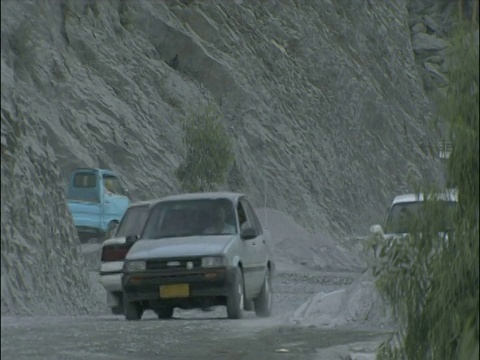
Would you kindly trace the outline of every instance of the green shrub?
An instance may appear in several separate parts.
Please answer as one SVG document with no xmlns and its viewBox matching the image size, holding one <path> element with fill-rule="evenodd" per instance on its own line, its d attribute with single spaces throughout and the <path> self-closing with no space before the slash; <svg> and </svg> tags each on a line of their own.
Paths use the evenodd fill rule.
<svg viewBox="0 0 480 360">
<path fill-rule="evenodd" d="M 233 159 L 232 149 L 230 140 L 224 127 L 222 118 L 219 112 L 212 104 L 199 111 L 192 112 L 186 119 L 182 125 L 184 135 L 183 142 L 186 149 L 186 155 L 183 161 L 177 169 L 175 174 L 180 183 L 182 190 L 190 192 L 201 192 L 214 190 L 217 186 L 225 183 L 228 169 Z"/>
<path fill-rule="evenodd" d="M 464 359 L 469 360 L 478 359 L 479 355 L 479 140 L 479 67 L 478 47 L 468 25 L 461 24 L 451 39 L 449 55 L 449 84 L 446 97 L 440 107 L 440 117 L 448 121 L 451 131 L 452 152 L 449 159 L 447 173 L 450 185 L 458 190 L 458 207 L 454 214 L 454 234 L 447 242 L 439 240 L 436 223 L 441 218 L 434 207 L 426 207 L 423 221 L 419 223 L 411 236 L 380 252 L 380 259 L 377 263 L 377 287 L 392 305 L 399 326 L 390 340 L 381 345 L 377 359 L 440 360 Z M 424 188 L 424 193 L 431 192 Z"/>
</svg>

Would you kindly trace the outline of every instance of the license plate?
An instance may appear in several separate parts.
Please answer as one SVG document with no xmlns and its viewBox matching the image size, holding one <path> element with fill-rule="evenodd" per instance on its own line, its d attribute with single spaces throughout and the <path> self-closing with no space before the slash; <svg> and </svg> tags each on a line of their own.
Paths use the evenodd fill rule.
<svg viewBox="0 0 480 360">
<path fill-rule="evenodd" d="M 173 284 L 171 285 L 166 285 L 160 286 L 160 297 L 163 298 L 182 298 L 189 297 L 190 293 L 189 284 Z"/>
</svg>

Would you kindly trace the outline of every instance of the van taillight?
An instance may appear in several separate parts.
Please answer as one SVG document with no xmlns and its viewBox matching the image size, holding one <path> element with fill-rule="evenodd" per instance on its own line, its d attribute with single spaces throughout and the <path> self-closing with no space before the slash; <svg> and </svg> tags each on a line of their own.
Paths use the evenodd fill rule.
<svg viewBox="0 0 480 360">
<path fill-rule="evenodd" d="M 122 261 L 126 258 L 125 257 L 129 250 L 129 247 L 121 246 L 116 245 L 118 246 L 107 246 L 103 248 L 102 253 L 101 261 L 103 262 Z"/>
</svg>

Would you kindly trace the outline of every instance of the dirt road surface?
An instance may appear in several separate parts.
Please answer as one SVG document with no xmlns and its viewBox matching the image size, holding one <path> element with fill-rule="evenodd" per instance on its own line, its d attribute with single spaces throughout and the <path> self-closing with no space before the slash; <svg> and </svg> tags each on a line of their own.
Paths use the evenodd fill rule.
<svg viewBox="0 0 480 360">
<path fill-rule="evenodd" d="M 301 272 L 277 274 L 274 281 L 275 291 L 275 311 L 270 319 L 257 319 L 254 313 L 248 312 L 243 320 L 230 320 L 226 318 L 225 308 L 219 306 L 210 312 L 176 310 L 172 320 L 158 320 L 152 312 L 147 311 L 140 322 L 127 322 L 120 316 L 109 315 L 73 317 L 2 317 L 1 330 L 1 359 L 52 359 L 56 360 L 83 359 L 192 359 L 200 360 L 223 359 L 341 359 L 355 351 L 359 354 L 367 348 L 373 349 L 386 335 L 387 331 L 379 327 L 351 325 L 329 329 L 322 329 L 289 324 L 283 317 L 320 291 L 332 291 L 346 286 L 360 275 L 356 273 L 327 273 L 306 271 Z"/>
</svg>

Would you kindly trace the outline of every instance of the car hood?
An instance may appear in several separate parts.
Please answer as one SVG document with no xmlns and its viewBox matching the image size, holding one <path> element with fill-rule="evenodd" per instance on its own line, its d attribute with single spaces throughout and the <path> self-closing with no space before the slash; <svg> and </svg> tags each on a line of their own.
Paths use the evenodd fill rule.
<svg viewBox="0 0 480 360">
<path fill-rule="evenodd" d="M 168 258 L 181 257 L 200 256 L 217 255 L 225 252 L 228 247 L 234 240 L 237 235 L 222 235 L 220 236 L 200 236 L 180 237 L 156 239 L 155 240 L 147 239 L 138 240 L 129 251 L 125 260 L 156 258 Z"/>
<path fill-rule="evenodd" d="M 401 239 L 411 235 L 410 233 L 387 233 L 383 236 L 387 239 Z M 449 232 L 437 232 L 438 236 L 442 238 L 445 237 L 449 238 L 448 237 Z M 422 233 L 420 233 L 419 236 L 422 237 Z"/>
</svg>

